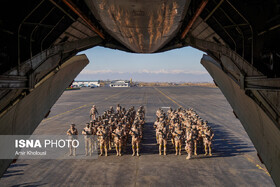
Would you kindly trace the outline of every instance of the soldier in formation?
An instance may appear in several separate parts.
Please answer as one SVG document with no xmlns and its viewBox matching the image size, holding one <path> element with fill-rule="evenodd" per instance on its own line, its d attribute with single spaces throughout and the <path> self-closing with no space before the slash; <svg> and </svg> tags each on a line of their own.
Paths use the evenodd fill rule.
<svg viewBox="0 0 280 187">
<path fill-rule="evenodd" d="M 90 155 L 91 156 L 93 152 L 92 147 L 92 141 L 93 129 L 91 128 L 89 123 L 87 123 L 85 128 L 83 129 L 82 134 L 84 135 L 85 145 L 85 156 L 88 156 L 89 153 Z"/>
<path fill-rule="evenodd" d="M 99 144 L 100 150 L 100 156 L 103 156 L 103 150 L 104 148 L 105 156 L 107 156 L 108 149 L 107 149 L 109 141 L 108 143 L 108 132 L 106 127 L 105 129 L 105 125 L 101 124 L 103 125 L 100 125 L 96 134 L 98 137 Z"/>
<path fill-rule="evenodd" d="M 131 142 L 132 148 L 133 153 L 132 156 L 135 156 L 135 148 L 136 146 L 137 156 L 140 156 L 139 153 L 140 142 L 142 137 L 141 128 L 140 130 L 139 125 L 136 124 L 138 123 L 134 123 L 131 128 L 129 132 L 129 134 L 130 134 L 132 138 Z"/>
<path fill-rule="evenodd" d="M 100 156 L 104 155 L 107 156 L 112 147 L 115 147 L 116 152 L 116 156 L 121 156 L 126 150 L 127 145 L 131 143 L 133 155 L 131 156 L 140 155 L 140 144 L 143 137 L 143 126 L 145 123 L 145 110 L 143 106 L 140 106 L 136 111 L 134 107 L 127 109 L 117 104 L 115 111 L 113 105 L 100 116 L 95 105 L 91 108 L 90 113 L 91 120 L 82 131 L 85 142 L 85 155 L 92 155 L 94 149 L 97 150 L 97 141 L 95 141 L 95 137 L 97 137 L 100 150 Z M 156 112 L 157 119 L 154 123 L 154 127 L 156 131 L 156 140 L 159 147 L 159 155 L 162 155 L 162 147 L 163 149 L 163 155 L 167 155 L 167 143 L 170 139 L 175 150 L 175 155 L 181 155 L 182 146 L 185 144 L 185 149 L 187 153 L 186 159 L 191 159 L 192 154 L 197 155 L 198 153 L 198 147 L 204 147 L 205 156 L 206 155 L 212 156 L 212 142 L 214 134 L 207 121 L 202 119 L 193 109 L 187 109 L 178 108 L 176 111 L 171 108 L 165 113 L 160 107 Z M 73 123 L 67 133 L 67 134 L 71 140 L 77 139 L 78 132 Z M 76 155 L 76 149 L 71 146 L 69 156 Z"/>
<path fill-rule="evenodd" d="M 71 124 L 70 127 L 71 128 L 67 130 L 67 133 L 66 133 L 71 141 L 69 149 L 70 150 L 69 155 L 70 156 L 76 156 L 76 148 L 71 145 L 73 145 L 72 142 L 73 140 L 77 139 L 78 131 L 75 127 L 75 124 Z M 73 143 L 75 143 L 74 141 Z"/>
<path fill-rule="evenodd" d="M 204 146 L 205 155 L 212 156 L 212 142 L 214 135 L 212 130 L 207 121 L 202 119 L 193 109 L 187 109 L 187 110 L 180 108 L 174 111 L 171 107 L 166 114 L 160 107 L 156 112 L 156 120 L 154 124 L 154 127 L 156 131 L 156 136 L 157 144 L 159 144 L 159 153 L 161 156 L 161 149 L 164 144 L 164 155 L 166 155 L 166 150 L 167 140 L 170 140 L 175 149 L 175 155 L 181 155 L 181 151 L 183 143 L 185 143 L 185 149 L 188 155 L 185 159 L 191 159 L 192 154 L 196 155 L 198 154 L 197 147 L 200 146 Z"/>
<path fill-rule="evenodd" d="M 124 135 L 123 130 L 121 125 L 120 122 L 117 126 L 117 127 L 112 133 L 114 137 L 114 138 L 115 147 L 117 155 L 115 156 L 121 156 L 122 154 L 121 155 L 122 147 L 122 137 L 124 136 L 123 133 Z"/>
<path fill-rule="evenodd" d="M 162 144 L 164 148 L 163 152 L 164 152 L 163 154 L 166 155 L 167 138 L 167 133 L 168 131 L 166 126 L 166 122 L 162 121 L 161 121 L 158 126 L 157 129 L 158 137 L 159 151 L 159 155 L 161 155 L 162 153 Z"/>
<path fill-rule="evenodd" d="M 93 120 L 91 122 L 93 130 L 93 135 L 96 135 L 99 143 L 100 152 L 100 156 L 102 156 L 104 152 L 106 157 L 113 146 L 114 146 L 116 151 L 116 156 L 122 156 L 122 153 L 126 151 L 127 144 L 131 142 L 133 154 L 132 156 L 136 155 L 139 156 L 140 143 L 142 138 L 143 125 L 145 124 L 145 111 L 143 106 L 140 106 L 136 111 L 134 107 L 127 109 L 119 104 L 116 106 L 116 110 L 111 106 L 109 110 L 106 110 L 103 114 L 99 116 L 95 115 Z M 99 114 L 93 112 L 92 108 L 90 114 Z M 95 111 L 97 111 L 96 106 Z"/>
<path fill-rule="evenodd" d="M 207 155 L 208 154 L 208 150 L 209 148 L 209 155 L 212 156 L 212 140 L 214 136 L 214 134 L 212 130 L 209 126 L 206 126 L 206 130 L 204 134 L 202 135 L 203 139 L 204 146 L 205 150 L 205 155 Z"/>
<path fill-rule="evenodd" d="M 98 112 L 95 105 L 93 105 L 90 111 L 90 116 L 91 120 L 96 120 L 96 118 L 98 114 Z"/>
</svg>

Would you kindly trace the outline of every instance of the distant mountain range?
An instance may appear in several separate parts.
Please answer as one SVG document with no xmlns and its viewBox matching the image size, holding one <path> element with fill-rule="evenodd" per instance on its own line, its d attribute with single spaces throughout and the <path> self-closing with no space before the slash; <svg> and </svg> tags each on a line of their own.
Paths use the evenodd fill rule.
<svg viewBox="0 0 280 187">
<path fill-rule="evenodd" d="M 133 81 L 154 82 L 213 82 L 213 80 L 211 76 L 206 72 L 196 73 L 198 72 L 190 73 L 192 72 L 184 73 L 181 72 L 177 73 L 167 73 L 165 72 L 161 73 L 137 72 L 131 73 L 127 73 L 105 72 L 91 73 L 87 72 L 89 73 L 81 73 L 77 76 L 75 80 L 108 80 L 106 79 L 113 80 L 130 80 L 131 77 Z"/>
</svg>

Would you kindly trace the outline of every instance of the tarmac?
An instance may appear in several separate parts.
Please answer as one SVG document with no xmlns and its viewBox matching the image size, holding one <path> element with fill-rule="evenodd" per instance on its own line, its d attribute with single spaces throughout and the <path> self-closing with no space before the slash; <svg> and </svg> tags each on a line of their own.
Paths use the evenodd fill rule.
<svg viewBox="0 0 280 187">
<path fill-rule="evenodd" d="M 131 106 L 138 108 L 142 104 L 146 111 L 146 122 L 143 132 L 143 139 L 140 152 L 141 157 L 131 157 L 131 147 L 127 146 L 127 153 L 120 157 L 116 157 L 114 150 L 110 151 L 107 157 L 98 157 L 98 159 L 84 160 L 19 160 L 11 165 L 0 180 L 0 186 L 119 186 L 275 186 L 265 167 L 259 160 L 255 149 L 244 129 L 237 118 L 233 115 L 232 109 L 218 88 L 192 86 L 186 87 L 153 87 L 111 88 L 84 88 L 77 90 L 65 91 L 53 107 L 49 116 L 43 120 L 33 134 L 41 135 L 54 135 L 65 134 L 71 123 L 76 123 L 79 133 L 89 121 L 89 110 L 94 103 L 100 114 L 111 106 L 121 105 L 127 108 Z M 160 107 L 169 107 L 176 108 L 180 106 L 186 108 L 194 108 L 201 117 L 209 122 L 215 134 L 213 145 L 213 157 L 204 156 L 202 151 L 198 156 L 193 156 L 191 160 L 186 160 L 187 153 L 183 150 L 181 156 L 175 156 L 174 148 L 169 144 L 167 150 L 167 156 L 159 156 L 153 126 L 156 110 Z"/>
</svg>

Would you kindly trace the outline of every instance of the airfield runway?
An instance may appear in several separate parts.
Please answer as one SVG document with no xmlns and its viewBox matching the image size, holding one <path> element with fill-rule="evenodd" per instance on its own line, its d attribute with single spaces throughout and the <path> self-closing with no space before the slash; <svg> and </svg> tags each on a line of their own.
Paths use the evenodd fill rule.
<svg viewBox="0 0 280 187">
<path fill-rule="evenodd" d="M 234 115 L 230 106 L 218 88 L 194 87 L 169 87 L 117 88 L 84 88 L 80 90 L 66 91 L 64 93 L 53 107 L 49 116 L 39 125 L 34 134 L 48 134 L 52 135 L 65 134 L 71 123 L 75 123 L 80 133 L 89 119 L 89 110 L 94 103 L 100 113 L 112 106 L 119 104 L 127 108 L 134 105 L 137 109 L 142 104 L 146 110 L 146 119 L 140 157 L 132 157 L 130 147 L 128 147 L 128 154 L 116 158 L 114 150 L 110 151 L 108 157 L 100 157 L 90 160 L 19 160 L 11 166 L 0 180 L 0 186 L 90 186 L 94 185 L 127 186 L 274 186 L 273 182 L 265 168 L 260 162 L 257 156 L 257 152 L 239 121 Z M 208 120 L 215 134 L 213 145 L 213 157 L 205 157 L 201 154 L 190 160 L 186 160 L 186 153 L 184 150 L 182 156 L 175 156 L 173 148 L 169 145 L 167 156 L 159 156 L 155 138 L 155 132 L 152 126 L 155 119 L 155 112 L 160 107 L 170 107 L 176 108 L 180 106 L 187 108 L 193 107 L 202 118 Z"/>
</svg>

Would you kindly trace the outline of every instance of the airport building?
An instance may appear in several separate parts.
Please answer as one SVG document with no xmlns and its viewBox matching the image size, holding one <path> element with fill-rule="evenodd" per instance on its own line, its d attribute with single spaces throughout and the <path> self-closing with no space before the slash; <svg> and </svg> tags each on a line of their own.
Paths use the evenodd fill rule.
<svg viewBox="0 0 280 187">
<path fill-rule="evenodd" d="M 89 80 L 85 81 L 75 81 L 71 84 L 74 86 L 83 87 L 100 87 L 100 81 L 98 80 Z"/>
<path fill-rule="evenodd" d="M 130 81 L 118 80 L 114 80 L 116 81 L 112 81 L 109 86 L 112 87 L 130 87 L 131 86 Z"/>
</svg>

